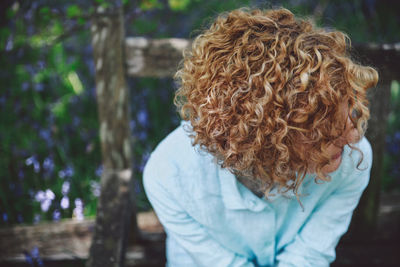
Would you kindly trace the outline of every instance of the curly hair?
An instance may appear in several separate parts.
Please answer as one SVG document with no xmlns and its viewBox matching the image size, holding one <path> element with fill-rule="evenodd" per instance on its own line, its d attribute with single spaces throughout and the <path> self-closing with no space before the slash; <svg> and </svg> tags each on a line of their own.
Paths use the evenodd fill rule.
<svg viewBox="0 0 400 267">
<path fill-rule="evenodd" d="M 322 167 L 330 162 L 330 158 L 325 154 L 327 146 L 344 133 L 346 122 L 340 109 L 341 103 L 348 103 L 348 115 L 361 137 L 365 133 L 369 113 L 365 90 L 376 85 L 379 76 L 373 68 L 357 64 L 350 59 L 348 51 L 350 47 L 350 40 L 344 33 L 317 28 L 309 21 L 295 18 L 291 12 L 285 9 L 269 10 L 260 10 L 238 9 L 218 16 L 211 26 L 196 37 L 190 50 L 185 51 L 183 63 L 175 76 L 179 85 L 174 101 L 183 119 L 190 121 L 193 143 L 212 154 L 220 165 L 237 175 L 260 180 L 267 184 L 269 189 L 274 185 L 296 192 L 312 161 L 316 168 L 316 180 L 329 180 L 329 175 L 322 172 Z"/>
</svg>

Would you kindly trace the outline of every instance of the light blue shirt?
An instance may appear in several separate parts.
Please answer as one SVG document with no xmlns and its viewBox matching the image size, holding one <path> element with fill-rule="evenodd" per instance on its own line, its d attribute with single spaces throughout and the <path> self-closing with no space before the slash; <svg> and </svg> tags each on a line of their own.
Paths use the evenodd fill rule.
<svg viewBox="0 0 400 267">
<path fill-rule="evenodd" d="M 357 169 L 360 153 L 345 147 L 341 165 L 336 171 L 330 174 L 331 182 L 315 183 L 313 175 L 307 175 L 299 190 L 302 208 L 294 195 L 284 195 L 278 194 L 269 199 L 259 198 L 237 180 L 232 173 L 216 164 L 211 155 L 193 146 L 187 132 L 183 128 L 183 122 L 179 127 L 165 138 L 153 152 L 144 170 L 144 184 L 147 195 L 155 211 L 167 234 L 167 266 L 268 266 L 319 267 L 328 266 L 335 258 L 335 248 L 340 238 L 347 230 L 353 212 L 363 191 L 368 184 L 372 158 L 370 143 L 364 138 L 356 145 L 363 153 L 363 163 Z"/>
</svg>

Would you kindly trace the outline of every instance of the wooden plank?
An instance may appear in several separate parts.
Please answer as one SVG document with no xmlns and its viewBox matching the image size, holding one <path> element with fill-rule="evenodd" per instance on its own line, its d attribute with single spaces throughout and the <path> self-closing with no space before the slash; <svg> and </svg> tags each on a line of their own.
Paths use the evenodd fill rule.
<svg viewBox="0 0 400 267">
<path fill-rule="evenodd" d="M 136 77 L 171 77 L 175 74 L 180 62 L 183 58 L 183 54 L 185 50 L 191 47 L 192 40 L 177 38 L 153 39 L 142 37 L 129 37 L 125 39 L 125 50 L 127 71 L 128 75 Z M 352 52 L 356 59 L 361 61 L 365 64 L 370 64 L 377 68 L 381 75 L 385 75 L 385 80 L 392 79 L 400 79 L 400 69 L 396 66 L 400 59 L 400 43 L 388 44 L 363 43 L 359 44 L 353 44 Z"/>
<path fill-rule="evenodd" d="M 21 225 L 0 229 L 0 266 L 22 266 L 16 264 L 25 262 L 24 251 L 30 252 L 36 246 L 39 250 L 41 259 L 45 262 L 45 266 L 83 266 L 82 261 L 87 259 L 94 226 L 94 219 L 80 221 L 70 220 L 26 226 Z M 400 236 L 400 194 L 383 194 L 378 218 L 379 226 L 377 235 L 368 235 L 368 242 L 360 242 L 356 240 L 346 238 L 340 242 L 338 249 L 338 259 L 333 266 L 359 266 L 355 263 L 366 262 L 372 258 L 381 260 L 372 266 L 398 266 L 396 265 L 387 265 L 383 263 L 392 263 L 400 254 L 391 254 L 397 249 Z M 163 229 L 153 211 L 138 213 L 137 221 L 140 231 L 146 239 L 127 247 L 125 266 L 163 266 L 165 259 L 165 248 L 163 244 L 164 234 Z"/>
<path fill-rule="evenodd" d="M 59 260 L 87 259 L 89 250 L 92 240 L 95 224 L 94 219 L 80 221 L 74 220 L 64 220 L 60 222 L 50 222 L 27 226 L 16 226 L 0 229 L 0 263 L 5 261 L 12 262 L 21 262 L 25 261 L 25 257 L 24 252 L 31 252 L 36 246 L 40 253 L 40 257 L 44 260 L 50 260 L 54 261 Z M 142 212 L 137 215 L 138 226 L 141 232 L 155 242 L 160 240 L 164 234 L 163 229 L 154 212 Z M 140 258 L 138 255 L 144 250 L 139 247 L 129 250 L 131 261 Z"/>
<path fill-rule="evenodd" d="M 128 75 L 139 77 L 172 77 L 175 73 L 178 67 L 179 63 L 182 59 L 184 50 L 190 46 L 191 41 L 186 39 L 171 38 L 165 39 L 149 39 L 142 37 L 130 37 L 125 39 L 125 48 L 127 71 Z"/>
</svg>

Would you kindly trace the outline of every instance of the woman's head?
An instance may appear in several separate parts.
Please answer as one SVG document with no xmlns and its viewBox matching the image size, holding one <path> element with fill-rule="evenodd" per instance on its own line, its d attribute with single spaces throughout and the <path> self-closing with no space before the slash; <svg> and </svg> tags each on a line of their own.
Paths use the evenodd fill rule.
<svg viewBox="0 0 400 267">
<path fill-rule="evenodd" d="M 317 174 L 320 179 L 326 178 L 326 165 L 332 164 L 332 149 L 332 145 L 337 146 L 337 140 L 347 139 L 347 132 L 350 126 L 361 137 L 364 133 L 369 113 L 367 105 L 366 89 L 376 84 L 378 76 L 374 69 L 356 64 L 348 57 L 349 42 L 346 35 L 337 31 L 328 31 L 315 27 L 308 21 L 296 19 L 292 13 L 285 9 L 260 11 L 240 9 L 220 15 L 211 26 L 195 39 L 191 50 L 185 54 L 183 65 L 176 76 L 180 84 L 175 100 L 183 119 L 191 121 L 194 142 L 215 156 L 221 165 L 240 175 L 263 180 L 271 185 L 277 183 L 284 187 L 291 181 L 295 181 L 290 188 L 295 189 L 299 184 L 298 174 L 304 174 L 311 170 Z M 339 151 L 344 147 L 339 144 Z"/>
</svg>

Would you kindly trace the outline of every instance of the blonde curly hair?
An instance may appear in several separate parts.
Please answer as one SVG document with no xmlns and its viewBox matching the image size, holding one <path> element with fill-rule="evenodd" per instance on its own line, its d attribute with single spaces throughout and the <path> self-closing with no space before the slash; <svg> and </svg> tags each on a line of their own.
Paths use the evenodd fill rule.
<svg viewBox="0 0 400 267">
<path fill-rule="evenodd" d="M 269 190 L 274 185 L 296 192 L 311 163 L 316 166 L 316 179 L 329 180 L 329 176 L 322 172 L 322 167 L 329 163 L 329 159 L 324 152 L 329 144 L 344 133 L 346 122 L 339 107 L 342 102 L 348 103 L 348 113 L 360 136 L 364 134 L 369 116 L 366 89 L 377 84 L 378 74 L 374 69 L 354 63 L 348 55 L 350 44 L 349 39 L 344 33 L 337 31 L 329 31 L 316 27 L 309 21 L 297 18 L 287 9 L 268 10 L 258 10 L 240 9 L 219 15 L 210 27 L 195 38 L 191 49 L 185 52 L 183 64 L 175 76 L 179 85 L 174 101 L 183 119 L 191 122 L 193 145 L 197 145 L 213 155 L 221 166 L 228 169 L 237 175 L 263 181 Z M 303 149 L 307 145 L 312 149 Z"/>
</svg>

